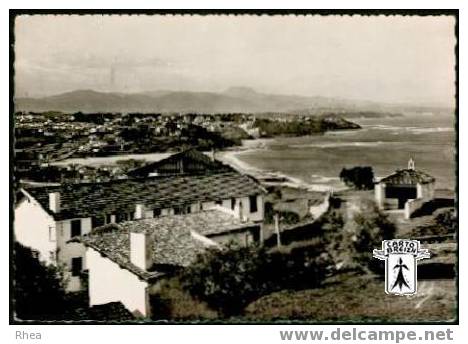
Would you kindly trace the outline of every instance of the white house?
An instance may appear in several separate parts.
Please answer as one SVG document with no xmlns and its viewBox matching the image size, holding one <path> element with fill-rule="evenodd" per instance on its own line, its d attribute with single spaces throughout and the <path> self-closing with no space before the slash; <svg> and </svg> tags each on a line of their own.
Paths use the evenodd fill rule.
<svg viewBox="0 0 468 344">
<path fill-rule="evenodd" d="M 251 177 L 234 172 L 192 176 L 174 176 L 116 180 L 98 183 L 85 183 L 55 186 L 25 188 L 21 190 L 23 196 L 16 205 L 14 224 L 15 239 L 22 244 L 31 248 L 37 252 L 40 260 L 50 264 L 62 265 L 66 273 L 68 291 L 77 291 L 81 289 L 81 279 L 82 271 L 87 269 L 85 248 L 81 243 L 69 242 L 71 238 L 88 234 L 94 228 L 111 223 L 118 223 L 138 218 L 150 218 L 171 215 L 196 213 L 217 207 L 233 214 L 239 214 L 243 220 L 262 223 L 264 214 L 263 199 L 264 189 Z"/>
<path fill-rule="evenodd" d="M 89 276 L 88 286 L 90 307 L 120 301 L 134 316 L 147 317 L 159 311 L 152 308 L 151 296 L 158 292 L 161 280 L 179 269 L 190 265 L 199 253 L 211 246 L 219 247 L 227 241 L 234 240 L 239 244 L 245 246 L 260 240 L 260 224 L 247 220 L 216 207 L 215 209 L 192 214 L 166 216 L 158 218 L 142 219 L 104 226 L 93 230 L 89 234 L 72 239 L 73 241 L 82 243 L 88 248 L 86 256 Z"/>
<path fill-rule="evenodd" d="M 424 172 L 415 169 L 414 161 L 410 159 L 407 169 L 398 170 L 393 174 L 381 179 L 375 186 L 375 200 L 380 209 L 387 210 L 399 210 L 403 212 L 406 219 L 409 219 L 414 212 L 422 207 L 426 203 L 434 199 L 435 187 L 435 178 Z"/>
</svg>

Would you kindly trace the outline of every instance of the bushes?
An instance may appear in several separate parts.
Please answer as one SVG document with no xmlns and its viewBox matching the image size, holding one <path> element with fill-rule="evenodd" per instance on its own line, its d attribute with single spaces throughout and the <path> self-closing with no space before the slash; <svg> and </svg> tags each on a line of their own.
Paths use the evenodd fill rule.
<svg viewBox="0 0 468 344">
<path fill-rule="evenodd" d="M 241 314 L 247 305 L 258 298 L 271 292 L 287 288 L 315 287 L 320 285 L 329 263 L 325 256 L 320 257 L 316 250 L 310 250 L 302 248 L 293 251 L 287 254 L 278 251 L 270 253 L 263 248 L 257 247 L 250 247 L 244 248 L 231 246 L 224 250 L 212 249 L 198 257 L 197 261 L 186 270 L 181 277 L 182 284 L 193 296 L 203 301 L 221 313 L 225 317 Z"/>
<path fill-rule="evenodd" d="M 67 309 L 63 280 L 59 271 L 56 267 L 43 265 L 38 259 L 34 258 L 33 253 L 30 249 L 23 246 L 15 242 L 14 251 L 14 289 L 13 293 L 15 309 L 15 314 L 19 319 L 38 320 L 57 320 L 63 318 L 64 313 Z"/>
<path fill-rule="evenodd" d="M 357 188 L 355 189 L 361 190 L 372 189 L 373 187 L 374 175 L 372 167 L 366 166 L 362 167 L 358 166 L 349 169 L 343 168 L 339 176 L 340 178 L 347 186 Z"/>
<path fill-rule="evenodd" d="M 297 224 L 300 220 L 300 216 L 294 212 L 285 210 L 279 211 L 274 210 L 274 208 L 273 203 L 269 202 L 265 202 L 264 208 L 265 206 L 264 223 L 266 224 L 270 224 L 274 223 L 274 215 L 278 213 L 281 219 L 281 224 L 284 225 Z"/>
<path fill-rule="evenodd" d="M 333 209 L 323 216 L 319 222 L 321 230 L 322 245 L 321 249 L 331 255 L 336 268 L 340 270 L 357 270 L 369 272 L 369 269 L 381 273 L 385 270 L 381 269 L 380 261 L 372 258 L 372 253 L 373 249 L 381 247 L 383 240 L 393 239 L 395 235 L 396 229 L 395 225 L 389 220 L 387 216 L 378 209 L 373 202 L 364 201 L 360 201 L 355 205 L 356 210 L 346 221 L 343 217 L 341 211 Z"/>
<path fill-rule="evenodd" d="M 436 234 L 448 234 L 453 233 L 456 231 L 457 221 L 454 210 L 450 209 L 440 213 L 436 216 L 435 221 L 437 225 L 441 227 L 439 232 Z"/>
<path fill-rule="evenodd" d="M 445 209 L 434 213 L 435 217 L 427 223 L 417 227 L 412 230 L 412 237 L 439 236 L 453 234 L 456 232 L 457 224 L 457 219 L 454 212 L 454 209 Z"/>
<path fill-rule="evenodd" d="M 192 320 L 215 319 L 218 317 L 217 312 L 209 308 L 207 304 L 192 297 L 187 291 L 183 289 L 180 280 L 176 277 L 171 279 L 162 281 L 159 292 L 156 294 L 151 296 L 150 299 L 153 320 L 166 320 L 168 319 L 177 321 L 182 320 L 188 321 Z"/>
<path fill-rule="evenodd" d="M 395 238 L 396 227 L 388 218 L 385 214 L 380 211 L 374 204 L 362 204 L 359 211 L 354 214 L 351 221 L 349 221 L 345 227 L 344 235 L 340 239 L 343 244 L 341 250 L 349 255 L 348 259 L 359 268 L 365 271 L 371 270 L 379 273 L 383 273 L 381 261 L 372 258 L 372 253 L 373 249 L 381 247 L 383 240 L 389 240 Z"/>
</svg>

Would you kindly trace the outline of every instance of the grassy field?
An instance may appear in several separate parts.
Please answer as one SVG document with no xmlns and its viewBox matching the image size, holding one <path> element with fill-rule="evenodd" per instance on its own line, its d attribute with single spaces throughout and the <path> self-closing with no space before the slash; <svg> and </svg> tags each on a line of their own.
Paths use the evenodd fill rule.
<svg viewBox="0 0 468 344">
<path fill-rule="evenodd" d="M 384 291 L 384 281 L 375 277 L 346 274 L 334 277 L 328 280 L 324 288 L 298 291 L 285 290 L 280 292 L 274 293 L 259 299 L 248 306 L 245 313 L 245 318 L 252 321 L 297 320 L 316 322 L 334 322 L 338 321 L 367 322 L 427 322 L 431 321 L 444 322 L 453 321 L 456 317 L 456 288 L 453 280 L 424 280 L 419 282 L 417 296 L 405 296 L 387 295 Z"/>
</svg>

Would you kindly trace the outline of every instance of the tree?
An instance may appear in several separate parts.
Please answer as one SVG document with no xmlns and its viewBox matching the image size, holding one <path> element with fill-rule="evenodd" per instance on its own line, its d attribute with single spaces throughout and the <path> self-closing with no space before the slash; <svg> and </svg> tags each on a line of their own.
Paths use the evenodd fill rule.
<svg viewBox="0 0 468 344">
<path fill-rule="evenodd" d="M 189 267 L 182 278 L 182 282 L 186 289 L 194 296 L 205 301 L 212 307 L 216 309 L 226 316 L 241 313 L 245 306 L 269 289 L 264 280 L 260 275 L 261 267 L 265 265 L 266 256 L 264 251 L 253 247 L 239 248 L 230 246 L 228 249 L 221 250 L 214 248 L 199 256 L 197 261 Z"/>
<path fill-rule="evenodd" d="M 393 222 L 372 203 L 363 203 L 360 207 L 360 211 L 355 213 L 345 230 L 345 237 L 343 242 L 346 246 L 352 260 L 365 270 L 370 269 L 382 273 L 380 261 L 373 259 L 372 254 L 373 249 L 381 247 L 383 240 L 387 240 L 394 239 L 396 231 L 396 227 Z"/>
<path fill-rule="evenodd" d="M 374 175 L 372 167 L 366 166 L 362 167 L 358 166 L 349 169 L 343 168 L 339 176 L 342 181 L 349 187 L 353 187 L 359 190 L 372 189 L 373 187 Z"/>
<path fill-rule="evenodd" d="M 374 271 L 382 273 L 381 261 L 372 258 L 372 253 L 373 249 L 381 247 L 383 240 L 393 239 L 396 231 L 395 225 L 389 220 L 387 216 L 378 209 L 373 202 L 360 200 L 355 206 L 355 211 L 345 219 L 342 215 L 342 211 L 333 210 L 328 212 L 320 221 L 321 235 L 323 250 L 331 255 L 335 268 L 341 270 L 362 270 L 366 272 Z"/>
<path fill-rule="evenodd" d="M 265 248 L 256 246 L 244 247 L 231 246 L 224 249 L 213 248 L 198 257 L 197 261 L 185 270 L 181 277 L 181 281 L 185 289 L 194 297 L 205 302 L 210 306 L 226 317 L 241 314 L 247 305 L 262 296 L 281 289 L 308 288 L 319 286 L 323 279 L 330 262 L 322 256 L 322 251 L 305 247 L 296 248 L 288 252 L 275 251 L 269 253 Z"/>
<path fill-rule="evenodd" d="M 55 320 L 63 318 L 67 310 L 63 280 L 60 272 L 56 267 L 44 264 L 34 257 L 32 250 L 23 246 L 15 242 L 14 251 L 14 283 L 13 290 L 15 313 L 17 318 L 28 320 Z"/>
</svg>

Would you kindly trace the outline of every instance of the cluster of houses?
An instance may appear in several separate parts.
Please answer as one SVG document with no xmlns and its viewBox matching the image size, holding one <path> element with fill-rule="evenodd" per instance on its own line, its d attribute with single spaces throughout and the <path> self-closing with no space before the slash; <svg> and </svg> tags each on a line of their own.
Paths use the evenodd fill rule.
<svg viewBox="0 0 468 344">
<path fill-rule="evenodd" d="M 231 126 L 241 127 L 234 120 L 244 123 L 251 120 L 252 115 L 224 115 L 222 120 L 215 115 L 209 114 L 124 114 L 120 116 L 115 116 L 111 114 L 103 114 L 101 124 L 83 121 L 78 115 L 58 113 L 54 114 L 26 113 L 20 112 L 15 115 L 15 122 L 16 138 L 27 137 L 43 138 L 43 142 L 39 142 L 33 147 L 26 147 L 36 153 L 34 160 L 40 162 L 46 162 L 63 159 L 73 154 L 95 154 L 127 151 L 131 147 L 131 142 L 126 142 L 120 135 L 121 131 L 130 128 L 142 128 L 155 137 L 165 137 L 176 138 L 182 136 L 184 131 L 192 125 L 200 126 L 212 132 L 220 132 Z"/>
<path fill-rule="evenodd" d="M 33 249 L 41 261 L 63 268 L 68 291 L 73 292 L 88 288 L 90 306 L 101 305 L 118 302 L 135 315 L 147 318 L 159 310 L 151 309 L 151 296 L 157 292 L 161 281 L 180 269 L 189 266 L 196 258 L 198 254 L 210 247 L 221 247 L 231 241 L 243 246 L 263 242 L 264 198 L 266 191 L 257 180 L 195 150 L 191 149 L 129 171 L 127 178 L 97 183 L 93 182 L 22 188 L 15 207 L 14 234 L 18 242 Z M 434 178 L 414 168 L 414 163 L 410 162 L 408 169 L 400 170 L 376 183 L 375 190 L 376 202 L 383 209 L 401 209 L 408 218 L 421 205 L 434 197 Z"/>
<path fill-rule="evenodd" d="M 150 297 L 158 290 L 159 282 L 169 274 L 190 264 L 205 249 L 212 246 L 221 246 L 232 240 L 242 246 L 263 241 L 262 228 L 265 190 L 255 179 L 240 173 L 219 162 L 214 162 L 201 153 L 191 150 L 135 171 L 135 177 L 98 183 L 81 183 L 55 186 L 23 187 L 15 208 L 14 237 L 20 244 L 33 248 L 42 262 L 63 267 L 68 292 L 80 291 L 84 285 L 88 286 L 90 306 L 120 302 L 133 314 L 146 317 L 151 315 Z"/>
</svg>

